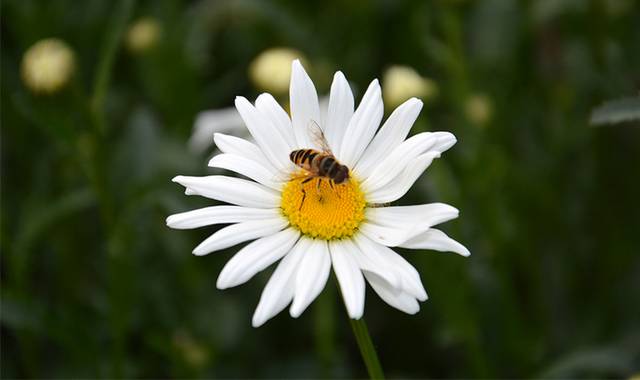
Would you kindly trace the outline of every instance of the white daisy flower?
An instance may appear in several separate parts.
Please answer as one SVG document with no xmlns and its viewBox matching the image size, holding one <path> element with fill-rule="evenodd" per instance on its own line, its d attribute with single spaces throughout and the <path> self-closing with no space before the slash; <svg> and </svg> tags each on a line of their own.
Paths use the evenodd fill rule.
<svg viewBox="0 0 640 380">
<path fill-rule="evenodd" d="M 433 226 L 458 217 L 458 209 L 441 203 L 406 206 L 384 206 L 402 197 L 430 164 L 457 141 L 449 132 L 425 132 L 406 138 L 422 107 L 422 101 L 413 98 L 400 105 L 378 130 L 383 114 L 381 90 L 377 80 L 372 81 L 355 112 L 353 95 L 342 72 L 336 72 L 332 85 L 326 117 L 322 117 L 315 86 L 297 59 L 292 65 L 290 88 L 291 118 L 269 93 L 261 94 L 253 105 L 243 97 L 236 97 L 235 105 L 256 143 L 219 133 L 213 138 L 222 153 L 213 157 L 208 165 L 233 171 L 249 179 L 217 175 L 201 177 L 177 176 L 173 181 L 185 186 L 187 195 L 198 195 L 231 204 L 203 208 L 169 216 L 166 223 L 172 228 L 187 229 L 217 224 L 231 224 L 214 233 L 193 250 L 194 255 L 204 255 L 252 240 L 229 260 L 218 277 L 217 288 L 224 289 L 242 284 L 275 262 L 280 261 L 263 291 L 252 321 L 254 327 L 260 326 L 288 306 L 292 317 L 298 317 L 324 288 L 333 266 L 349 316 L 354 319 L 362 318 L 365 301 L 365 280 L 387 304 L 410 314 L 416 313 L 427 295 L 417 270 L 390 247 L 452 251 L 467 257 L 470 253 L 466 248 Z M 290 153 L 298 149 L 320 149 L 309 132 L 309 124 L 318 124 L 323 130 L 329 147 L 339 162 L 349 168 L 349 179 L 337 185 L 325 177 L 313 180 L 289 159 Z"/>
</svg>

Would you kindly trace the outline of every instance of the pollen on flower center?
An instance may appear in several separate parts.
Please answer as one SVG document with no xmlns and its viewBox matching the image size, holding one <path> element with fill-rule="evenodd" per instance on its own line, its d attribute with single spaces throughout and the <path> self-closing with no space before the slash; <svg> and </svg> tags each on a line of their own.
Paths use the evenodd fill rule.
<svg viewBox="0 0 640 380">
<path fill-rule="evenodd" d="M 329 180 L 325 178 L 315 178 L 304 183 L 306 177 L 291 179 L 284 187 L 282 193 L 282 200 L 281 207 L 284 214 L 292 225 L 306 235 L 327 240 L 338 239 L 352 236 L 364 218 L 364 212 L 366 204 L 364 195 L 360 189 L 357 181 L 353 178 L 343 184 L 331 186 Z"/>
</svg>

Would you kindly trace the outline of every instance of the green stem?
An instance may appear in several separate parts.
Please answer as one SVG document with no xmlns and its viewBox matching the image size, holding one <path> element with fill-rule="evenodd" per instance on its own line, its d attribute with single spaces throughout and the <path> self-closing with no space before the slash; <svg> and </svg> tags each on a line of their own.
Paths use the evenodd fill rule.
<svg viewBox="0 0 640 380">
<path fill-rule="evenodd" d="M 104 105 L 109 83 L 111 78 L 112 68 L 129 19 L 133 11 L 135 0 L 121 0 L 119 4 L 115 7 L 114 14 L 110 24 L 103 44 L 101 49 L 100 56 L 94 80 L 94 85 L 90 103 L 91 110 L 94 118 L 94 123 L 100 134 L 105 134 L 106 124 L 104 117 Z"/>
<path fill-rule="evenodd" d="M 358 320 L 350 319 L 352 329 L 357 341 L 361 355 L 365 363 L 370 379 L 384 379 L 385 377 L 376 352 L 369 334 L 367 326 L 363 318 Z"/>
<path fill-rule="evenodd" d="M 115 242 L 116 228 L 116 203 L 114 197 L 109 192 L 109 178 L 108 167 L 110 153 L 107 141 L 107 122 L 104 108 L 114 63 L 126 28 L 133 11 L 135 0 L 121 0 L 114 8 L 112 18 L 105 34 L 105 39 L 102 46 L 94 80 L 93 89 L 89 105 L 93 127 L 90 176 L 99 204 L 105 232 L 107 259 L 109 310 L 108 320 L 111 329 L 113 342 L 111 346 L 112 370 L 110 377 L 124 377 L 126 352 L 126 318 L 121 311 L 128 309 L 123 303 L 128 285 L 122 278 L 122 268 L 127 268 L 126 255 L 120 256 Z"/>
</svg>

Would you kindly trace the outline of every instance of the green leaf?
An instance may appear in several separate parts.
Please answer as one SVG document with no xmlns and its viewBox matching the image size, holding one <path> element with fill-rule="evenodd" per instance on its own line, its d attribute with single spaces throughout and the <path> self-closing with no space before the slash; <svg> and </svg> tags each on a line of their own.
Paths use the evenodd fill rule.
<svg viewBox="0 0 640 380">
<path fill-rule="evenodd" d="M 640 97 L 629 97 L 616 100 L 608 101 L 593 110 L 591 114 L 590 123 L 592 125 L 616 124 L 624 122 L 640 120 Z"/>
</svg>

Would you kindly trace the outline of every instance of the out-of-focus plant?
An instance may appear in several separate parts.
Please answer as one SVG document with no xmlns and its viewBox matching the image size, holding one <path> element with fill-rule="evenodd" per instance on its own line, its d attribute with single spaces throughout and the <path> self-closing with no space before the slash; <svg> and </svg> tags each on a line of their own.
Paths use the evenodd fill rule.
<svg viewBox="0 0 640 380">
<path fill-rule="evenodd" d="M 393 65 L 386 70 L 383 75 L 383 94 L 387 108 L 392 109 L 398 106 L 411 97 L 416 97 L 421 99 L 428 103 L 438 95 L 438 86 L 434 80 L 421 76 L 416 70 L 409 66 Z"/>
<path fill-rule="evenodd" d="M 271 48 L 264 51 L 257 56 L 251 63 L 249 69 L 249 76 L 257 89 L 270 92 L 276 95 L 282 95 L 287 93 L 291 76 L 291 61 L 299 58 L 302 62 L 306 61 L 303 54 L 295 49 L 280 47 L 278 48 Z"/>
<path fill-rule="evenodd" d="M 56 38 L 47 38 L 37 42 L 28 49 L 23 56 L 21 68 L 23 81 L 28 88 L 35 93 L 52 94 L 64 88 L 72 77 L 75 67 L 75 62 L 74 53 L 67 43 L 60 39 Z"/>
<path fill-rule="evenodd" d="M 625 122 L 636 121 L 640 120 L 640 97 L 630 97 L 608 101 L 593 110 L 590 119 L 590 124 L 597 126 L 611 124 L 617 124 Z"/>
<path fill-rule="evenodd" d="M 132 53 L 139 54 L 143 54 L 156 46 L 160 39 L 162 34 L 162 29 L 158 20 L 152 17 L 144 17 L 137 20 L 129 26 L 129 28 L 126 34 L 126 46 Z"/>
<path fill-rule="evenodd" d="M 493 114 L 493 105 L 490 97 L 484 94 L 475 93 L 469 96 L 464 105 L 465 115 L 468 119 L 470 121 L 476 125 L 480 126 L 484 126 L 490 121 Z"/>
</svg>

